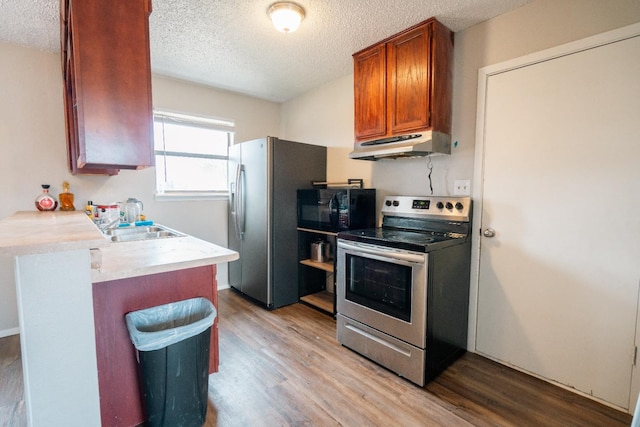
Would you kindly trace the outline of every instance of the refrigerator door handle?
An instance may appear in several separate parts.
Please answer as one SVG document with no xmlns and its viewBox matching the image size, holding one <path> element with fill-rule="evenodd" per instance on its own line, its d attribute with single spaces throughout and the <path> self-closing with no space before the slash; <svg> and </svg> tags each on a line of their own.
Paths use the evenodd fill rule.
<svg viewBox="0 0 640 427">
<path fill-rule="evenodd" d="M 235 226 L 236 234 L 238 239 L 242 240 L 244 235 L 244 224 L 245 226 L 244 215 L 245 210 L 244 207 L 244 201 L 242 181 L 242 175 L 244 171 L 244 167 L 242 164 L 238 164 L 236 171 L 235 188 L 236 190 L 234 199 L 235 205 L 234 210 Z"/>
<path fill-rule="evenodd" d="M 229 192 L 229 205 L 230 213 L 233 219 L 234 224 L 235 222 L 236 211 L 235 208 L 235 202 L 236 196 L 235 192 L 236 188 L 235 181 L 230 183 Z"/>
<path fill-rule="evenodd" d="M 229 205 L 232 221 L 234 225 L 235 234 L 238 239 L 241 239 L 241 233 L 239 221 L 239 203 L 241 195 L 240 192 L 240 184 L 242 165 L 238 164 L 236 169 L 236 173 L 234 181 L 230 183 L 229 196 Z"/>
</svg>

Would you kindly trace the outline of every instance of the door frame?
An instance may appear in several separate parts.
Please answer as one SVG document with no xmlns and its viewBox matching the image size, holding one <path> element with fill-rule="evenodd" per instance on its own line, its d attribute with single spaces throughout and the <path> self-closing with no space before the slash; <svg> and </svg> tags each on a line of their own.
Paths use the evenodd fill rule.
<svg viewBox="0 0 640 427">
<path fill-rule="evenodd" d="M 634 37 L 640 36 L 640 22 L 610 31 L 499 63 L 480 68 L 478 72 L 478 79 L 476 125 L 474 170 L 472 192 L 475 212 L 471 232 L 476 233 L 472 242 L 470 292 L 469 317 L 469 330 L 467 348 L 473 352 L 477 352 L 476 343 L 481 241 L 480 235 L 481 231 L 483 207 L 484 160 L 487 89 L 489 80 L 492 76 L 536 64 Z M 632 414 L 640 391 L 640 373 L 636 362 L 632 369 L 632 374 L 628 412 Z M 637 311 L 635 343 L 636 347 L 640 344 L 640 312 Z M 600 401 L 588 395 L 554 382 L 554 384 L 592 399 Z M 610 403 L 601 401 L 605 405 L 612 406 Z M 637 304 L 640 308 L 640 294 Z M 548 379 L 539 377 L 547 382 Z"/>
</svg>

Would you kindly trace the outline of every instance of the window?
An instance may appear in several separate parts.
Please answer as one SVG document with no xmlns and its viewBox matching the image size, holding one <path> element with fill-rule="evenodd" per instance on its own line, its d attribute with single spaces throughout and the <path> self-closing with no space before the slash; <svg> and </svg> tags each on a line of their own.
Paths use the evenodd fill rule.
<svg viewBox="0 0 640 427">
<path fill-rule="evenodd" d="M 234 127 L 232 122 L 214 119 L 160 111 L 154 111 L 154 125 L 156 172 L 156 196 L 199 198 L 204 197 L 227 196 L 227 170 L 228 148 L 232 142 Z"/>
</svg>

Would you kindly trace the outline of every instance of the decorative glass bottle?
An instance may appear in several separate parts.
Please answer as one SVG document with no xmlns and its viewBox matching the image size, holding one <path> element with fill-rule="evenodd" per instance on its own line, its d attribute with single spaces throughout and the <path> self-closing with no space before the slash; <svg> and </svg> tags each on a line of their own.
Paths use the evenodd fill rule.
<svg viewBox="0 0 640 427">
<path fill-rule="evenodd" d="M 54 211 L 58 205 L 58 201 L 49 193 L 49 189 L 50 185 L 43 184 L 42 186 L 43 192 L 36 198 L 35 203 L 36 208 L 41 211 Z"/>
<path fill-rule="evenodd" d="M 59 194 L 60 206 L 60 211 L 75 211 L 74 202 L 74 194 L 69 191 L 69 184 L 66 180 L 62 183 L 63 187 L 63 192 Z"/>
</svg>

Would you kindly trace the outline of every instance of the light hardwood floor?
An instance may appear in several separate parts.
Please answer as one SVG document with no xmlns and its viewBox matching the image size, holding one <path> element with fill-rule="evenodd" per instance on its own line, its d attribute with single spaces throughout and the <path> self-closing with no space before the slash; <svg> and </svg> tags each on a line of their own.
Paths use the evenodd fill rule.
<svg viewBox="0 0 640 427">
<path fill-rule="evenodd" d="M 335 321 L 330 317 L 302 304 L 296 304 L 273 311 L 268 311 L 248 301 L 230 289 L 219 292 L 220 352 L 220 371 L 211 376 L 206 426 L 532 426 L 629 426 L 630 416 L 470 353 L 465 355 L 424 388 L 420 388 L 338 344 L 335 339 Z M 0 338 L 0 426 L 25 426 L 21 396 L 22 392 L 18 337 Z"/>
<path fill-rule="evenodd" d="M 4 427 L 25 426 L 26 422 L 24 408 L 22 370 L 22 366 L 20 356 L 20 340 L 18 334 L 0 339 L 0 426 Z"/>
</svg>

